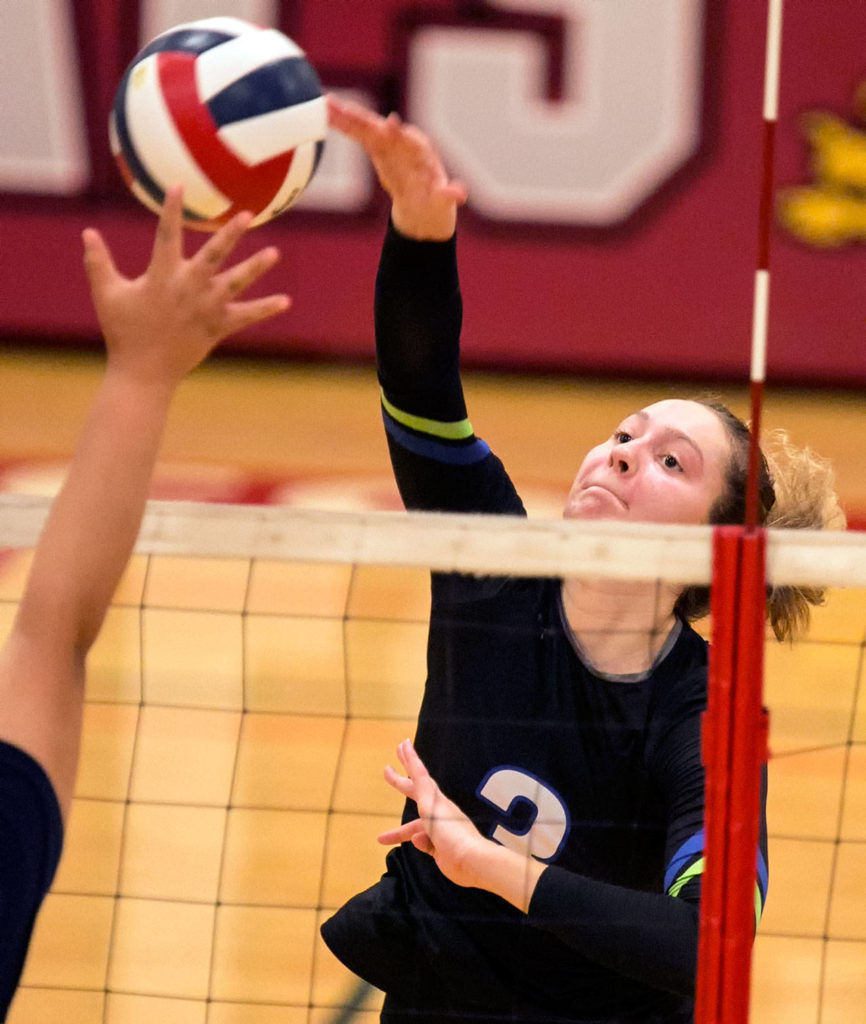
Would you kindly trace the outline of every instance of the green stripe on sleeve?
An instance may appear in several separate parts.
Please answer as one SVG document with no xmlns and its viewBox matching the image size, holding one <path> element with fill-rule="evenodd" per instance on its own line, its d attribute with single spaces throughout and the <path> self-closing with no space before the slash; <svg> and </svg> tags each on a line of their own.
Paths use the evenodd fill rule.
<svg viewBox="0 0 866 1024">
<path fill-rule="evenodd" d="M 677 897 L 685 885 L 693 878 L 703 873 L 705 866 L 705 858 L 701 857 L 676 879 L 668 890 L 668 896 Z M 763 913 L 763 901 L 760 887 L 756 881 L 754 894 L 755 928 L 757 929 Z"/>
<path fill-rule="evenodd" d="M 472 437 L 474 432 L 469 419 L 451 422 L 445 422 L 429 419 L 404 412 L 389 402 L 383 391 L 381 397 L 382 405 L 390 416 L 402 425 L 422 433 L 449 440 L 461 440 Z"/>
<path fill-rule="evenodd" d="M 705 858 L 701 857 L 692 864 L 689 868 L 676 878 L 668 890 L 668 895 L 675 897 L 678 896 L 683 887 L 693 878 L 701 874 L 705 867 Z"/>
</svg>

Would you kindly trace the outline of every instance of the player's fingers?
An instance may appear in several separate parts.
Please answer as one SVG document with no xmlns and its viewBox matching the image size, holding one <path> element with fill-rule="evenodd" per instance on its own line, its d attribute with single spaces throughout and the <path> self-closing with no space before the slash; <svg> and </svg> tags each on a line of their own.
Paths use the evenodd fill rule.
<svg viewBox="0 0 866 1024">
<path fill-rule="evenodd" d="M 183 198 L 183 188 L 178 184 L 167 189 L 160 212 L 151 257 L 151 268 L 160 271 L 166 271 L 173 265 L 181 260 L 183 255 L 182 246 L 183 227 L 182 222 Z"/>
<path fill-rule="evenodd" d="M 422 852 L 431 855 L 435 854 L 435 846 L 433 842 L 424 831 L 413 836 L 411 840 L 414 846 Z"/>
<path fill-rule="evenodd" d="M 406 823 L 394 829 L 388 830 L 382 833 L 377 837 L 377 841 L 383 845 L 393 845 L 412 840 L 414 836 L 425 832 L 424 825 L 420 818 Z"/>
<path fill-rule="evenodd" d="M 425 765 L 415 750 L 411 740 L 407 739 L 402 741 L 398 748 L 398 755 L 403 765 L 410 777 L 416 781 L 429 778 L 429 774 Z"/>
<path fill-rule="evenodd" d="M 240 239 L 249 227 L 254 216 L 247 211 L 243 211 L 235 215 L 203 244 L 193 258 L 193 265 L 202 272 L 208 275 L 212 275 L 220 269 L 237 245 Z"/>
<path fill-rule="evenodd" d="M 325 93 L 325 101 L 329 122 L 334 118 L 338 118 L 342 115 L 345 104 L 338 97 L 331 93 Z"/>
<path fill-rule="evenodd" d="M 82 238 L 84 249 L 84 267 L 93 293 L 103 290 L 112 281 L 120 276 L 114 263 L 112 255 L 99 231 L 92 228 L 86 228 L 82 234 Z"/>
<path fill-rule="evenodd" d="M 366 149 L 376 145 L 377 140 L 381 140 L 386 122 L 379 114 L 351 101 L 341 101 L 332 96 L 328 96 L 327 103 L 329 125 L 360 144 Z"/>
<path fill-rule="evenodd" d="M 422 798 L 425 805 L 425 819 L 428 823 L 428 830 L 432 835 L 438 825 L 444 824 L 457 823 L 468 820 L 459 807 L 446 797 L 437 786 L 433 783 L 434 788 L 427 798 Z"/>
<path fill-rule="evenodd" d="M 276 294 L 258 299 L 247 300 L 230 304 L 230 319 L 223 336 L 233 333 L 246 327 L 270 318 L 283 312 L 291 306 L 291 298 L 285 294 Z"/>
<path fill-rule="evenodd" d="M 438 155 L 435 150 L 429 138 L 423 131 L 413 124 L 404 124 L 399 118 L 396 114 L 391 116 L 396 119 L 392 123 L 389 116 L 389 122 L 393 124 L 399 130 L 403 140 L 411 144 L 414 149 L 421 153 L 427 158 L 438 159 Z"/>
<path fill-rule="evenodd" d="M 354 102 L 340 99 L 332 94 L 327 94 L 326 99 L 326 106 L 329 124 L 341 131 L 350 131 L 358 127 L 365 119 L 365 112 L 361 106 Z"/>
<path fill-rule="evenodd" d="M 468 199 L 468 190 L 464 183 L 458 180 L 450 181 L 439 189 L 440 195 L 444 198 L 453 201 L 459 206 L 464 205 Z"/>
<path fill-rule="evenodd" d="M 238 297 L 253 283 L 274 266 L 281 254 L 276 247 L 270 246 L 261 250 L 224 272 L 221 279 L 229 295 L 233 298 Z"/>
<path fill-rule="evenodd" d="M 385 779 L 388 784 L 405 796 L 411 796 L 414 790 L 412 780 L 398 774 L 390 765 L 386 765 L 384 772 Z"/>
</svg>

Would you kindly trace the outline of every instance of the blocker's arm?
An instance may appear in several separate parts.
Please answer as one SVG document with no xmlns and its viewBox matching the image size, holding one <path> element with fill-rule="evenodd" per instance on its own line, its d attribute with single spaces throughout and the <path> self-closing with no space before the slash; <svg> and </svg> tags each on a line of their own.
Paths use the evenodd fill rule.
<svg viewBox="0 0 866 1024">
<path fill-rule="evenodd" d="M 84 233 L 85 263 L 108 354 L 107 367 L 84 428 L 66 480 L 47 521 L 9 640 L 0 654 L 0 738 L 23 748 L 45 768 L 65 812 L 71 800 L 78 753 L 86 655 L 97 635 L 136 536 L 171 399 L 179 382 L 227 334 L 286 309 L 285 295 L 238 302 L 238 296 L 276 262 L 277 251 L 269 247 L 225 270 L 223 265 L 249 224 L 249 215 L 241 214 L 206 242 L 190 260 L 182 254 L 181 191 L 170 190 L 159 221 L 150 264 L 143 275 L 131 281 L 119 274 L 100 234 L 92 229 Z"/>
</svg>

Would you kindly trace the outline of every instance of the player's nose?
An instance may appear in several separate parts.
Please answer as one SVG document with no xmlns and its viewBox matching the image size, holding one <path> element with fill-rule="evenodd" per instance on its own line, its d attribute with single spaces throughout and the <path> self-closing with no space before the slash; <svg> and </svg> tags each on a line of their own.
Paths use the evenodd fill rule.
<svg viewBox="0 0 866 1024">
<path fill-rule="evenodd" d="M 628 446 L 624 444 L 617 444 L 611 450 L 609 463 L 612 469 L 621 474 L 627 474 L 633 471 L 635 467 L 637 459 L 636 454 L 633 450 L 629 450 Z"/>
</svg>

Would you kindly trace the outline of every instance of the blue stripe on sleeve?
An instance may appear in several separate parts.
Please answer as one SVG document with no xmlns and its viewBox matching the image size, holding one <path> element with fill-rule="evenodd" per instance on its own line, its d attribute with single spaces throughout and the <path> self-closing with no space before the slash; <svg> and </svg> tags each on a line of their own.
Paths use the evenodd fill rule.
<svg viewBox="0 0 866 1024">
<path fill-rule="evenodd" d="M 383 409 L 382 412 L 385 429 L 397 444 L 415 454 L 443 463 L 455 465 L 470 465 L 481 461 L 490 454 L 490 449 L 484 441 L 478 438 L 468 445 L 462 444 L 458 445 L 441 441 L 428 437 L 421 437 L 403 428 Z"/>
<path fill-rule="evenodd" d="M 757 878 L 762 897 L 762 903 L 766 903 L 766 897 L 768 889 L 768 867 L 760 849 L 757 852 Z"/>
<path fill-rule="evenodd" d="M 670 861 L 665 874 L 663 891 L 667 893 L 684 867 L 695 857 L 703 853 L 705 838 L 703 829 L 685 841 Z M 763 904 L 765 902 L 768 888 L 768 868 L 760 847 L 756 856 L 756 876 Z"/>
<path fill-rule="evenodd" d="M 702 830 L 687 839 L 674 855 L 669 864 L 665 874 L 663 891 L 667 892 L 684 866 L 694 857 L 702 854 L 704 846 L 704 831 Z"/>
</svg>

